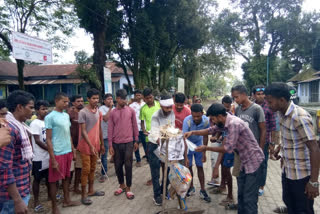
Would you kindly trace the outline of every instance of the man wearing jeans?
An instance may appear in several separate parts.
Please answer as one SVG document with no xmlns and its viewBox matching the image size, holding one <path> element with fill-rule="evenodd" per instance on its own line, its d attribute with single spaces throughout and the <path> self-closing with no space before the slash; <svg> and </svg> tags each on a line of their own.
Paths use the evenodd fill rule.
<svg viewBox="0 0 320 214">
<path fill-rule="evenodd" d="M 313 204 L 316 197 L 319 196 L 319 184 L 318 180 L 320 160 L 320 151 L 316 139 L 310 114 L 300 107 L 294 104 L 290 99 L 291 95 L 288 85 L 284 83 L 273 83 L 266 88 L 265 92 L 269 106 L 273 112 L 280 111 L 280 120 L 281 144 L 275 151 L 275 155 L 277 156 L 281 147 L 283 162 L 282 186 L 283 194 L 283 200 L 288 209 L 289 214 L 303 213 L 304 214 L 314 214 Z"/>
<path fill-rule="evenodd" d="M 8 122 L 7 126 L 10 130 L 11 139 L 11 143 L 1 148 L 0 149 L 0 214 L 13 213 L 28 213 L 28 204 L 30 197 L 30 172 L 31 168 L 30 163 L 33 156 L 32 147 L 27 130 L 23 123 L 27 120 L 31 118 L 34 107 L 34 98 L 32 94 L 24 91 L 15 91 L 9 95 L 8 100 L 7 100 L 9 112 L 6 118 Z"/>
<path fill-rule="evenodd" d="M 196 148 L 195 151 L 200 152 L 211 151 L 225 153 L 231 153 L 235 151 L 238 153 L 241 161 L 240 169 L 241 169 L 240 173 L 237 179 L 238 183 L 238 214 L 258 214 L 258 204 L 259 175 L 261 172 L 261 164 L 264 159 L 264 155 L 262 150 L 259 146 L 253 134 L 248 126 L 244 121 L 237 117 L 226 113 L 226 110 L 222 104 L 213 104 L 208 108 L 207 114 L 216 125 L 209 128 L 197 131 L 193 131 L 185 133 L 184 137 L 188 138 L 193 135 L 199 135 L 206 136 L 209 134 L 214 135 L 219 132 L 225 132 L 226 135 L 222 146 L 218 147 L 213 147 L 201 146 Z"/>
<path fill-rule="evenodd" d="M 101 170 L 101 175 L 99 181 L 101 183 L 105 182 L 107 176 L 106 174 L 108 169 L 107 166 L 108 159 L 107 161 L 108 151 L 108 147 L 109 149 L 108 142 L 108 122 L 110 114 L 113 108 L 113 99 L 112 94 L 108 93 L 103 96 L 103 105 L 99 109 L 103 116 L 103 120 L 101 124 L 101 126 L 103 134 L 104 145 L 105 149 L 105 153 L 101 155 L 101 161 L 102 165 Z"/>
</svg>

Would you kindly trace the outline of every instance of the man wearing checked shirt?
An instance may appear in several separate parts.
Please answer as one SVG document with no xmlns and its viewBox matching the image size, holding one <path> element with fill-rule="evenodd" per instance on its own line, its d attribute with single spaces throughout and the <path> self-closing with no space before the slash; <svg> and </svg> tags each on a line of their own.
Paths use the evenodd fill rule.
<svg viewBox="0 0 320 214">
<path fill-rule="evenodd" d="M 289 214 L 314 214 L 313 204 L 316 197 L 319 196 L 319 184 L 318 180 L 320 160 L 320 151 L 316 141 L 312 122 L 312 118 L 309 113 L 289 100 L 291 96 L 288 85 L 284 83 L 274 83 L 266 88 L 265 92 L 267 100 L 272 111 L 280 111 L 280 121 L 281 145 L 275 150 L 275 154 L 277 157 L 281 147 L 284 167 L 282 174 L 282 180 L 283 200 L 287 207 Z"/>
<path fill-rule="evenodd" d="M 237 117 L 226 113 L 226 110 L 222 104 L 213 104 L 208 108 L 207 114 L 216 125 L 209 128 L 185 133 L 183 137 L 188 138 L 192 135 L 198 135 L 205 136 L 209 134 L 214 135 L 219 132 L 225 132 L 226 135 L 222 146 L 216 147 L 201 146 L 196 148 L 195 152 L 204 152 L 207 150 L 215 152 L 227 153 L 231 153 L 235 151 L 238 152 L 241 163 L 241 170 L 239 176 L 237 177 L 238 187 L 238 214 L 258 214 L 258 208 L 257 201 L 258 203 L 259 176 L 261 172 L 261 166 L 264 159 L 264 155 L 248 125 L 244 121 Z"/>
</svg>

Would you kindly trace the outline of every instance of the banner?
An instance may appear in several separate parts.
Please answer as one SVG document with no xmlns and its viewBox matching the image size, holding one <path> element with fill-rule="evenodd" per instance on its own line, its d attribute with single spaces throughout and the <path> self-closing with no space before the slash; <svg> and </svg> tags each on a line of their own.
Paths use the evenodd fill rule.
<svg viewBox="0 0 320 214">
<path fill-rule="evenodd" d="M 29 36 L 25 34 L 16 32 L 12 32 L 12 38 L 13 56 L 15 59 L 19 59 L 34 62 L 45 64 L 52 64 L 52 46 L 50 42 L 46 41 L 33 37 Z"/>
<path fill-rule="evenodd" d="M 185 80 L 182 78 L 178 78 L 178 92 L 184 93 L 185 85 Z"/>
<path fill-rule="evenodd" d="M 111 93 L 112 95 L 112 83 L 111 74 L 111 70 L 105 67 L 104 68 L 104 82 L 105 94 L 107 93 Z"/>
</svg>

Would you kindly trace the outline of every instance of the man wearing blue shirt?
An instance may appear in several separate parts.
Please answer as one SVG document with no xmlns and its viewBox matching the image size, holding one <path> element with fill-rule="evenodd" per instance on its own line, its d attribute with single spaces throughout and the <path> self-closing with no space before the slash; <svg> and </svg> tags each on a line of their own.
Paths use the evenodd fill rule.
<svg viewBox="0 0 320 214">
<path fill-rule="evenodd" d="M 191 115 L 187 116 L 184 120 L 183 125 L 183 133 L 198 130 L 207 129 L 210 125 L 209 120 L 203 113 L 203 108 L 201 104 L 193 104 L 191 107 Z M 206 160 L 206 156 L 205 152 L 197 152 L 188 150 L 189 169 L 193 177 L 193 172 L 192 167 L 193 157 L 194 157 L 196 165 L 201 188 L 200 193 L 200 197 L 207 202 L 211 202 L 211 198 L 208 195 L 205 190 L 205 182 L 204 175 L 203 164 Z M 187 139 L 197 146 L 206 145 L 208 144 L 208 136 L 191 136 Z M 195 193 L 195 189 L 193 185 L 193 180 L 186 196 L 188 197 L 192 194 Z"/>
</svg>

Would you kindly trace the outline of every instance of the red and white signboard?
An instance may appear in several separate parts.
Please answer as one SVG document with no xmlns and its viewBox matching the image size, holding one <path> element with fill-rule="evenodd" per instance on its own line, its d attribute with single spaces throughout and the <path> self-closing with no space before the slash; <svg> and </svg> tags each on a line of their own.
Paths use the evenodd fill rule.
<svg viewBox="0 0 320 214">
<path fill-rule="evenodd" d="M 34 62 L 46 64 L 52 64 L 52 46 L 50 42 L 33 37 L 29 36 L 25 34 L 16 32 L 12 32 L 12 38 L 13 56 L 15 59 L 19 59 Z"/>
</svg>

